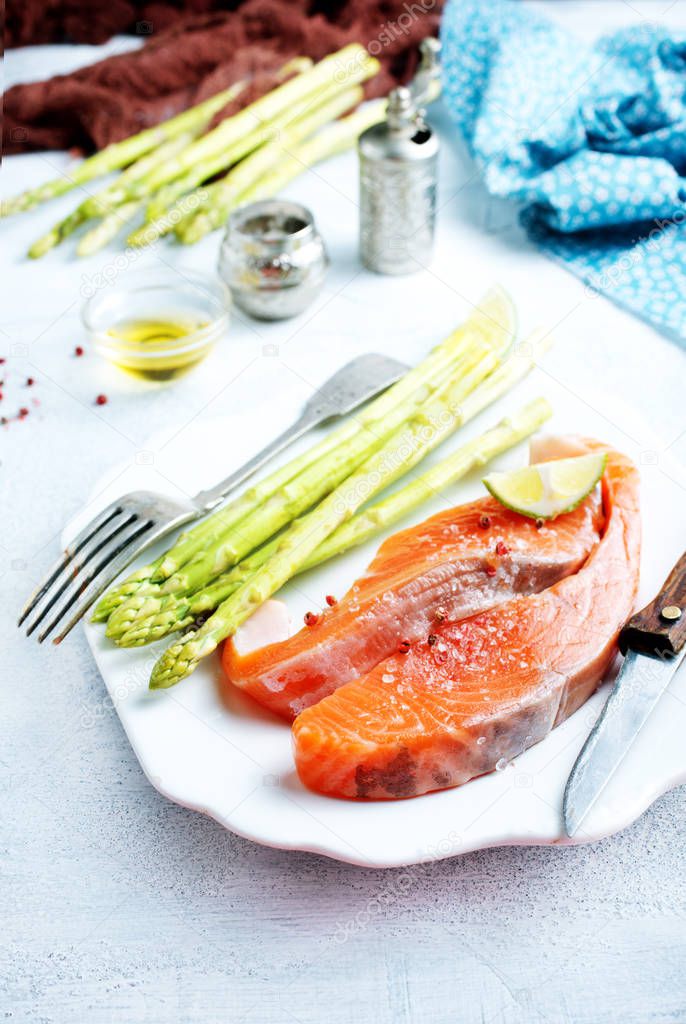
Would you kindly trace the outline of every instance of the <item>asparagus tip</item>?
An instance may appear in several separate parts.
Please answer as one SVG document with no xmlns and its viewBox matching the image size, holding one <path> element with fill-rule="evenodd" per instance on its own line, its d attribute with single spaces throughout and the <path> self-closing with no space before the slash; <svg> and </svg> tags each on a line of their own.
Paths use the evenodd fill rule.
<svg viewBox="0 0 686 1024">
<path fill-rule="evenodd" d="M 171 632 L 175 632 L 181 628 L 181 623 L 186 621 L 189 606 L 175 600 L 173 602 L 167 601 L 166 605 L 159 611 L 141 615 L 132 619 L 129 628 L 121 631 L 115 641 L 118 646 L 126 647 L 139 646 L 154 642 Z"/>
<path fill-rule="evenodd" d="M 33 243 L 27 251 L 27 256 L 31 259 L 35 260 L 41 258 L 55 246 L 56 242 L 51 235 L 44 237 Z"/>
<path fill-rule="evenodd" d="M 191 649 L 191 642 L 183 642 L 170 646 L 160 658 L 154 667 L 150 677 L 149 686 L 151 690 L 171 688 L 192 672 L 196 666 L 199 659 L 185 653 L 187 648 L 189 653 Z"/>
<path fill-rule="evenodd" d="M 149 684 L 150 690 L 169 688 L 188 676 L 194 671 L 201 659 L 214 651 L 217 646 L 217 642 L 210 632 L 202 628 L 190 634 L 180 641 L 172 645 L 164 652 L 155 665 L 152 671 Z"/>
</svg>

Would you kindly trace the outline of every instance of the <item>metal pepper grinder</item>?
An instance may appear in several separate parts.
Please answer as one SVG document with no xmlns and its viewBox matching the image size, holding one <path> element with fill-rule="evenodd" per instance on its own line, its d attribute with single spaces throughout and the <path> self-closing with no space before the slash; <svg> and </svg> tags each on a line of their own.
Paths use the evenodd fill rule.
<svg viewBox="0 0 686 1024">
<path fill-rule="evenodd" d="M 370 270 L 385 274 L 405 274 L 418 271 L 430 261 L 433 247 L 436 199 L 437 166 L 439 145 L 438 138 L 424 119 L 423 106 L 439 94 L 439 42 L 431 37 L 420 44 L 422 58 L 416 77 L 409 86 L 396 88 L 389 95 L 386 122 L 373 126 L 362 134 L 358 141 L 360 168 L 360 254 L 363 264 Z"/>
</svg>

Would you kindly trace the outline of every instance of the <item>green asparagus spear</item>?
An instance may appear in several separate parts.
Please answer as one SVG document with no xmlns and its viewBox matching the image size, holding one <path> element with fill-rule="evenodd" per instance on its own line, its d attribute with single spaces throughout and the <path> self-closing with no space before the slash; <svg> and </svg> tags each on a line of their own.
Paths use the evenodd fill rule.
<svg viewBox="0 0 686 1024">
<path fill-rule="evenodd" d="M 180 198 L 188 195 L 194 191 L 198 182 L 198 169 L 196 168 L 165 185 L 150 197 L 145 208 L 145 223 L 152 223 L 164 215 Z M 201 170 L 202 176 L 199 180 L 201 182 L 210 178 L 226 167 L 226 163 L 220 163 L 216 170 L 212 169 L 214 165 L 207 163 Z M 205 189 L 197 189 L 199 195 L 205 195 Z M 224 153 L 220 159 L 225 160 Z"/>
<path fill-rule="evenodd" d="M 539 398 L 468 443 L 387 498 L 356 515 L 333 532 L 312 554 L 298 572 L 303 572 L 363 543 L 382 530 L 387 528 L 475 468 L 483 466 L 493 458 L 517 444 L 540 427 L 553 412 L 545 399 Z M 168 595 L 157 611 L 137 620 L 128 632 L 119 637 L 118 645 L 126 647 L 139 646 L 156 641 L 172 632 L 182 630 L 196 622 L 199 616 L 212 612 L 254 574 L 278 549 L 282 539 L 278 536 L 205 588 L 189 596 Z"/>
<path fill-rule="evenodd" d="M 333 83 L 303 110 L 302 106 L 295 116 L 291 110 L 285 111 L 265 128 L 257 130 L 223 154 L 220 160 L 206 162 L 173 183 L 173 189 L 182 194 L 231 163 L 237 164 L 223 180 L 226 189 L 237 198 L 258 178 L 285 157 L 289 148 L 346 111 L 360 103 L 363 98 L 363 90 L 359 85 L 341 90 L 337 83 Z M 163 209 L 160 215 L 130 236 L 127 243 L 134 246 L 147 244 L 174 229 L 190 205 L 186 196 L 168 210 Z M 238 152 L 237 145 L 243 145 L 243 152 Z M 248 151 L 248 156 L 236 163 Z"/>
<path fill-rule="evenodd" d="M 137 569 L 118 584 L 108 590 L 97 604 L 91 616 L 91 622 L 105 622 L 117 607 L 138 591 L 143 584 L 147 584 L 162 562 L 162 556 L 153 562 Z"/>
<path fill-rule="evenodd" d="M 28 258 L 37 259 L 41 258 L 68 237 L 88 219 L 81 207 L 79 207 L 64 218 L 44 235 L 31 244 L 27 252 Z"/>
<path fill-rule="evenodd" d="M 76 252 L 79 257 L 85 257 L 96 253 L 109 243 L 119 232 L 140 210 L 143 204 L 141 200 L 133 200 L 121 205 L 101 221 L 78 242 Z"/>
<path fill-rule="evenodd" d="M 381 419 L 424 386 L 430 388 L 443 379 L 470 349 L 473 341 L 482 341 L 500 356 L 508 350 L 516 330 L 516 314 L 511 299 L 503 289 L 495 287 L 486 294 L 467 320 L 441 342 L 417 365 L 358 414 L 350 418 L 305 452 L 273 472 L 242 495 L 180 535 L 171 549 L 153 563 L 137 569 L 121 583 L 106 593 L 97 606 L 93 617 L 93 621 L 105 621 L 111 612 L 152 580 L 164 580 L 177 571 L 198 551 L 202 549 L 208 538 L 215 538 L 249 515 L 306 468 L 323 460 L 335 449 L 346 444 L 357 432 L 376 420 Z"/>
<path fill-rule="evenodd" d="M 207 126 L 209 119 L 198 122 L 195 131 L 187 131 L 169 140 L 124 169 L 114 182 L 84 200 L 81 207 L 88 217 L 99 217 L 106 216 L 118 208 L 119 187 L 131 185 L 145 178 L 159 166 L 164 164 L 186 148 Z"/>
<path fill-rule="evenodd" d="M 3 216 L 24 211 L 44 201 L 61 195 L 75 187 L 130 164 L 167 140 L 194 129 L 197 123 L 206 124 L 211 117 L 239 95 L 246 88 L 247 82 L 241 81 L 176 116 L 117 143 L 112 144 L 67 171 L 61 176 L 3 202 L 1 212 Z"/>
<path fill-rule="evenodd" d="M 131 626 L 117 641 L 119 646 L 139 646 L 156 641 L 169 633 L 184 629 L 197 621 L 199 617 L 211 612 L 253 574 L 277 549 L 281 541 L 281 534 L 273 538 L 234 567 L 217 577 L 214 581 L 193 594 L 164 594 L 148 603 L 141 603 L 140 613 Z"/>
</svg>

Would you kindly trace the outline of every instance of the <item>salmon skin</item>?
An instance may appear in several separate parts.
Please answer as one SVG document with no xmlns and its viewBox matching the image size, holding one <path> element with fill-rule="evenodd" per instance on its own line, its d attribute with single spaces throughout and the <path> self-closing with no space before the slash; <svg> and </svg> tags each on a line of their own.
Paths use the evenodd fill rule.
<svg viewBox="0 0 686 1024">
<path fill-rule="evenodd" d="M 423 637 L 406 655 L 394 654 L 365 675 L 345 685 L 295 719 L 293 734 L 296 766 L 303 784 L 318 792 L 348 798 L 387 799 L 407 797 L 458 785 L 508 763 L 578 709 L 596 689 L 615 653 L 617 633 L 631 613 L 638 585 L 640 540 L 637 470 L 625 456 L 588 440 L 577 444 L 577 451 L 608 451 L 602 491 L 606 521 L 602 538 L 579 570 L 537 594 L 515 598 L 468 619 L 444 624 L 435 631 L 435 642 Z"/>
<path fill-rule="evenodd" d="M 424 638 L 442 621 L 456 621 L 518 596 L 536 593 L 578 570 L 599 539 L 603 518 L 599 489 L 577 509 L 537 529 L 535 521 L 510 511 L 489 497 L 438 514 L 418 526 L 399 532 L 385 541 L 367 571 L 338 604 L 324 612 L 314 627 L 305 627 L 289 639 L 241 654 L 239 637 L 224 644 L 223 665 L 227 679 L 288 720 L 342 686 L 368 672 L 403 645 Z"/>
</svg>

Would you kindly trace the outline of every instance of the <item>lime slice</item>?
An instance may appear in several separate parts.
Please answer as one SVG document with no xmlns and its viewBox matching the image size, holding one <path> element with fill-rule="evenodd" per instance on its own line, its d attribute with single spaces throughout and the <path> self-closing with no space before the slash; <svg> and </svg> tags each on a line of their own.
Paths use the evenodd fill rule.
<svg viewBox="0 0 686 1024">
<path fill-rule="evenodd" d="M 493 472 L 482 480 L 490 493 L 504 506 L 525 516 L 543 519 L 550 519 L 576 508 L 598 483 L 605 469 L 606 454 L 597 453 L 536 464 L 508 472 Z"/>
<path fill-rule="evenodd" d="M 502 287 L 496 286 L 488 291 L 459 330 L 472 338 L 476 338 L 490 346 L 497 355 L 502 355 L 511 347 L 517 332 L 517 318 L 516 309 L 510 296 Z"/>
</svg>

